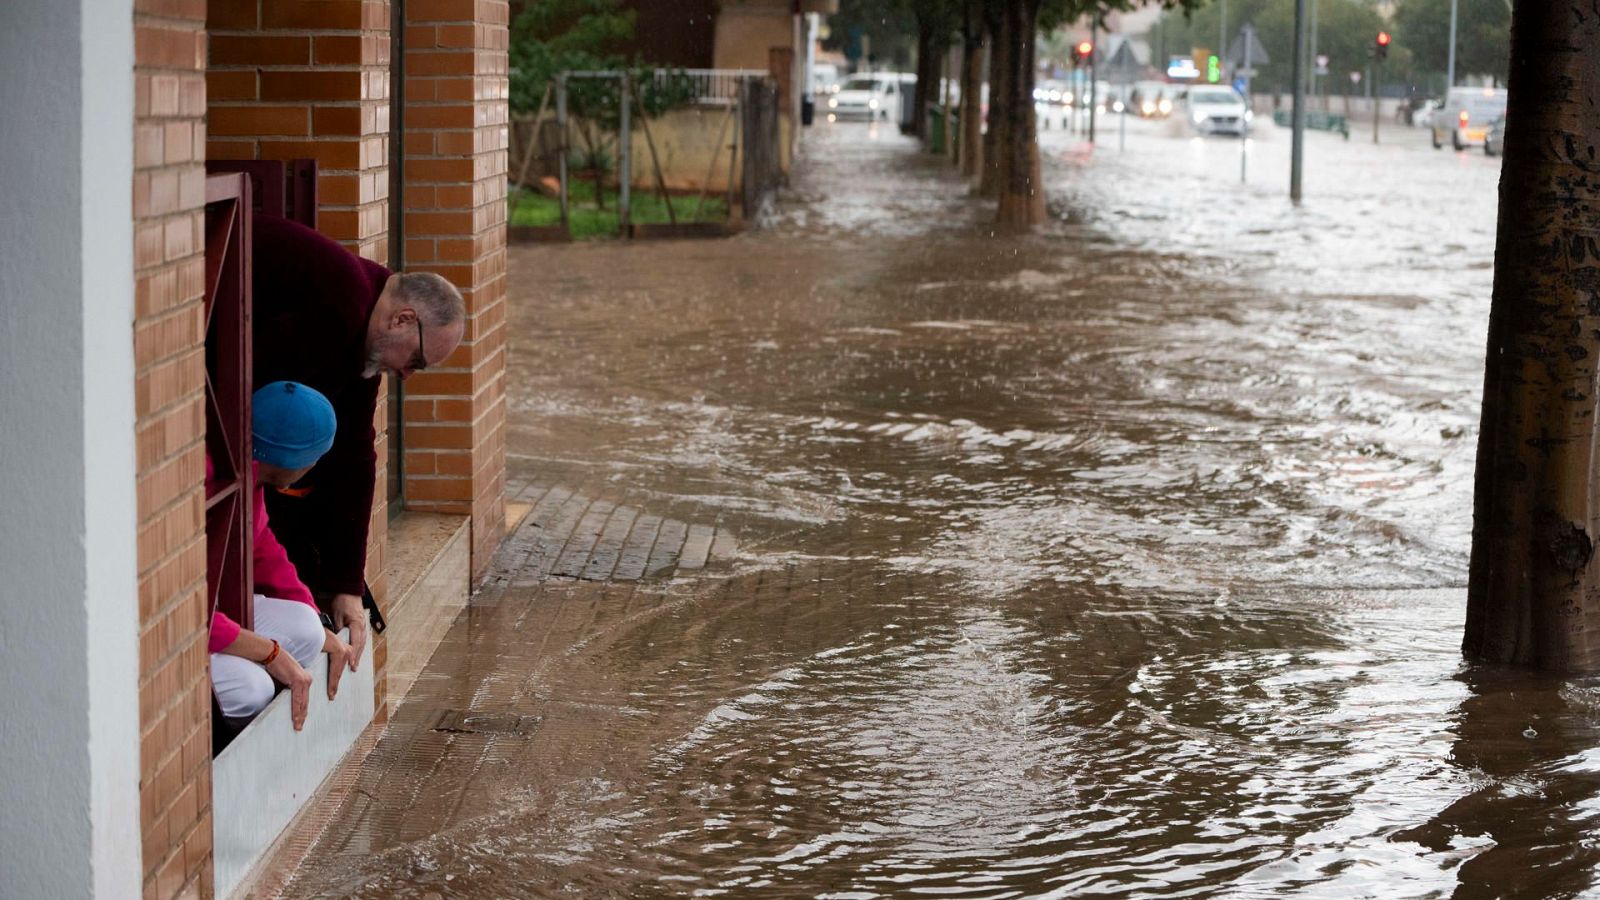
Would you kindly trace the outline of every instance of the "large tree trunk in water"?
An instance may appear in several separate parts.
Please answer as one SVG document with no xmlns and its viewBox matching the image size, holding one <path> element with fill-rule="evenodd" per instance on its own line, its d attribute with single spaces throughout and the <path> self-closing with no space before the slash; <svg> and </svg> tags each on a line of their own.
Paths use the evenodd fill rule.
<svg viewBox="0 0 1600 900">
<path fill-rule="evenodd" d="M 919 20 L 918 27 L 918 54 L 914 95 L 910 101 L 913 105 L 910 132 L 925 141 L 928 137 L 927 109 L 937 75 L 934 34 L 931 26 Z M 908 102 L 902 93 L 901 103 Z"/>
<path fill-rule="evenodd" d="M 1600 577 L 1593 548 L 1600 529 L 1600 454 L 1596 441 L 1597 365 L 1600 361 L 1600 122 L 1591 105 L 1600 92 L 1600 21 L 1588 0 L 1518 0 L 1513 11 L 1509 96 L 1483 406 L 1475 483 L 1474 522 L 1464 654 L 1474 659 L 1564 671 L 1594 670 L 1600 663 Z"/>
<path fill-rule="evenodd" d="M 1046 216 L 1045 200 L 1041 180 L 1041 164 L 1037 140 L 1037 128 L 1033 97 L 1037 17 L 1041 0 L 1010 0 L 1006 7 L 1008 52 L 1007 115 L 1003 125 L 1007 132 L 1001 152 L 1003 159 L 1000 170 L 997 218 L 997 225 L 1007 228 L 1027 228 L 1043 222 Z"/>
<path fill-rule="evenodd" d="M 982 100 L 984 33 L 982 17 L 982 0 L 967 0 L 963 32 L 963 58 L 961 80 L 960 120 L 961 134 L 958 144 L 958 163 L 960 172 L 971 179 L 979 175 L 983 145 L 982 122 Z"/>
<path fill-rule="evenodd" d="M 989 70 L 990 95 L 987 131 L 984 137 L 978 192 L 983 197 L 998 197 L 1008 130 L 1004 127 L 1011 96 L 1006 86 L 1010 69 L 1008 60 L 1012 50 L 1011 42 L 1006 37 L 1007 17 L 996 13 L 991 2 L 989 11 L 986 15 L 990 49 Z"/>
</svg>

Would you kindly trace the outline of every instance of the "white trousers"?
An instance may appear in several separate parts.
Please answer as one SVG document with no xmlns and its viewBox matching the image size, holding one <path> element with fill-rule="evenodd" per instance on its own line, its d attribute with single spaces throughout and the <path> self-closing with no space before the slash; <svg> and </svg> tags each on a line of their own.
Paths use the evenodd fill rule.
<svg viewBox="0 0 1600 900">
<path fill-rule="evenodd" d="M 254 597 L 254 631 L 261 636 L 278 641 L 282 652 L 288 653 L 308 670 L 323 652 L 324 629 L 317 611 L 305 603 L 268 597 L 259 594 Z M 261 664 L 241 657 L 215 652 L 210 658 L 210 669 L 214 693 L 224 717 L 231 719 L 248 719 L 258 714 L 275 696 L 277 685 Z"/>
</svg>

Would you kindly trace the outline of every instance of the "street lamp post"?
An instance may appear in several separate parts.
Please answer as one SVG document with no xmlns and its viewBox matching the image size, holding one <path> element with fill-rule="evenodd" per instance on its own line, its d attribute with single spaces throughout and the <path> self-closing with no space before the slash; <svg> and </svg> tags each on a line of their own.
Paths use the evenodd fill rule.
<svg viewBox="0 0 1600 900">
<path fill-rule="evenodd" d="M 1450 89 L 1455 86 L 1455 67 L 1457 36 L 1458 0 L 1451 0 L 1451 7 L 1447 64 L 1447 74 L 1446 95 Z"/>
<path fill-rule="evenodd" d="M 1292 136 L 1290 194 L 1292 202 L 1299 204 L 1302 198 L 1302 170 L 1304 135 L 1305 61 L 1305 26 L 1306 0 L 1295 0 L 1292 72 Z"/>
</svg>

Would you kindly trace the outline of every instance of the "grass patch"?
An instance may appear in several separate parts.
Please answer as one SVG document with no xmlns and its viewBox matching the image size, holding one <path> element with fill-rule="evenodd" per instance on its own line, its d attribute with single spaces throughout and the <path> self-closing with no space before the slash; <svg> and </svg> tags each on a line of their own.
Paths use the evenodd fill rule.
<svg viewBox="0 0 1600 900">
<path fill-rule="evenodd" d="M 604 210 L 595 209 L 593 183 L 574 180 L 569 185 L 569 230 L 574 241 L 618 237 L 618 193 L 613 189 L 606 189 Z M 510 215 L 511 226 L 555 226 L 560 224 L 559 200 L 534 191 L 523 190 L 516 192 Z M 673 196 L 672 205 L 678 223 L 699 222 L 724 222 L 727 217 L 725 196 L 713 194 L 707 196 L 698 217 L 693 216 L 699 196 Z M 670 221 L 665 204 L 657 193 L 636 188 L 631 193 L 631 219 L 634 224 L 666 224 Z"/>
</svg>

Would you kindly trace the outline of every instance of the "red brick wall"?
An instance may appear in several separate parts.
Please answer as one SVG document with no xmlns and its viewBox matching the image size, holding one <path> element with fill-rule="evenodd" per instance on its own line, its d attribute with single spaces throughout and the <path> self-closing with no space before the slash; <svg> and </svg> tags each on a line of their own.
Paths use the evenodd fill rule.
<svg viewBox="0 0 1600 900">
<path fill-rule="evenodd" d="M 138 542 L 140 624 L 141 818 L 145 898 L 211 895 L 210 692 L 206 655 L 207 615 L 203 499 L 204 376 L 202 299 L 205 112 L 205 0 L 136 0 L 134 7 L 136 96 L 133 200 L 136 298 L 133 334 L 136 361 Z"/>
<path fill-rule="evenodd" d="M 406 57 L 405 235 L 407 268 L 437 272 L 459 286 L 466 301 L 469 319 L 462 345 L 445 363 L 413 376 L 406 385 L 406 494 L 408 507 L 471 515 L 473 574 L 482 574 L 504 533 L 506 316 L 505 255 L 509 9 L 506 0 L 431 0 L 407 4 Z"/>
<path fill-rule="evenodd" d="M 209 0 L 208 21 L 210 34 L 208 155 L 212 159 L 274 159 L 315 158 L 319 164 L 319 229 L 369 259 L 387 261 L 389 7 L 385 0 Z"/>
</svg>

